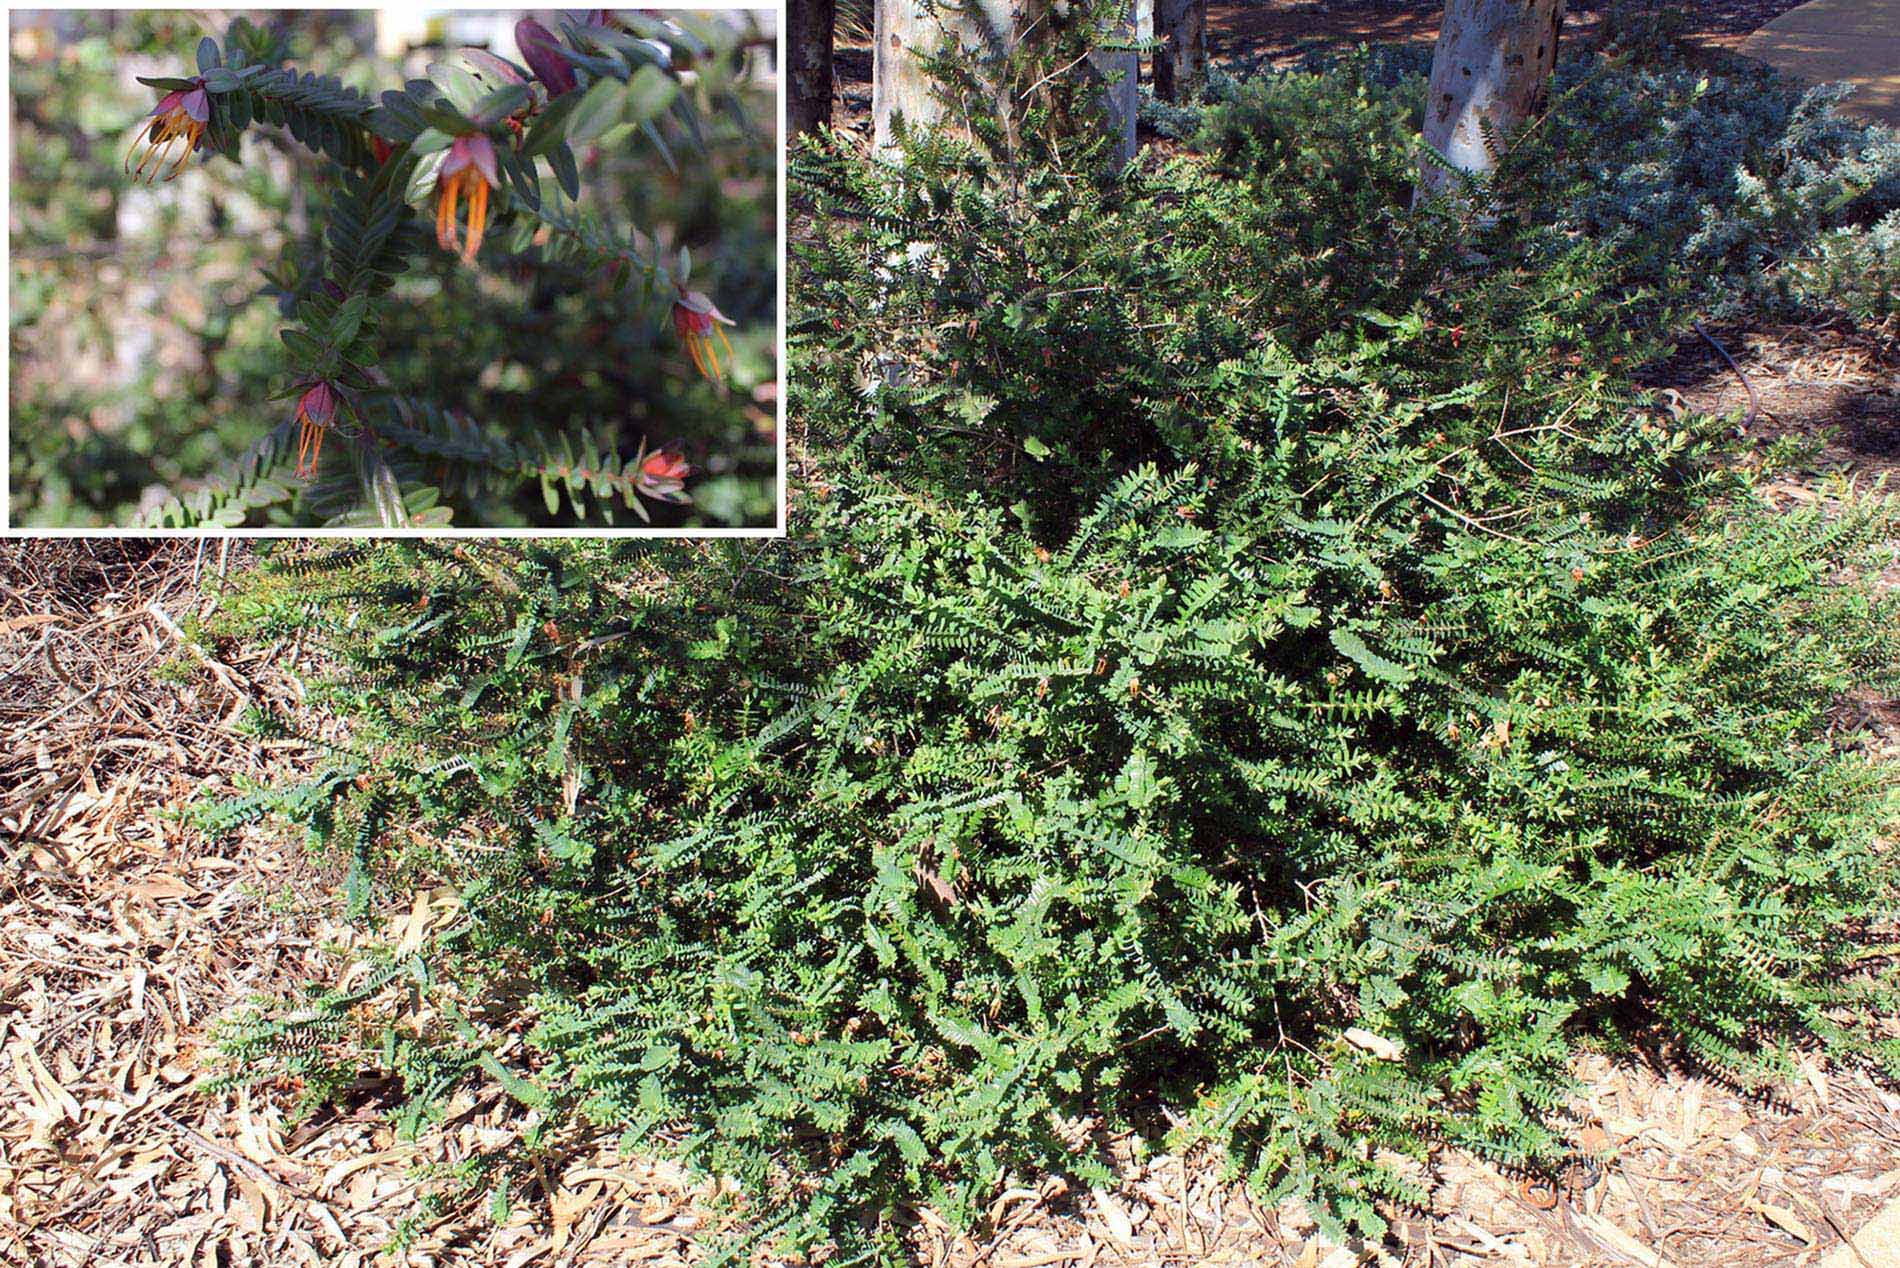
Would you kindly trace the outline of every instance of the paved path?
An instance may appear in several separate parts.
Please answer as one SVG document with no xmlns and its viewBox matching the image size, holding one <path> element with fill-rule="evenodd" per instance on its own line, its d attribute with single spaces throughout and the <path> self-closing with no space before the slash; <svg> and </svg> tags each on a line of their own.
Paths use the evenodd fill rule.
<svg viewBox="0 0 1900 1268">
<path fill-rule="evenodd" d="M 1845 80 L 1857 84 L 1856 92 L 1842 105 L 1842 111 L 1900 127 L 1900 0 L 1812 0 L 1767 24 L 1745 40 L 1739 51 L 1811 82 Z"/>
</svg>

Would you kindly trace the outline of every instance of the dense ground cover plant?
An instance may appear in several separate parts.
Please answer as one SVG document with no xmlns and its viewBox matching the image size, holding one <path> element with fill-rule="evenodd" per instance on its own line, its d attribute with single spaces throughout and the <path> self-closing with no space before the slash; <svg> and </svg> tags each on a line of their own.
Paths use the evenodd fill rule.
<svg viewBox="0 0 1900 1268">
<path fill-rule="evenodd" d="M 14 320 L 15 359 L 32 379 L 13 421 L 15 503 L 28 519 L 141 519 L 148 524 L 757 524 L 774 519 L 775 140 L 768 95 L 753 80 L 743 18 L 604 16 L 546 26 L 524 18 L 527 66 L 475 49 L 451 50 L 398 90 L 400 68 L 369 65 L 322 20 L 238 22 L 180 67 L 178 31 L 141 81 L 150 87 L 123 169 L 193 204 L 200 183 L 213 189 L 208 210 L 187 204 L 168 225 L 168 243 L 239 236 L 223 206 L 266 192 L 264 233 L 244 214 L 255 251 L 281 232 L 281 249 L 243 293 L 225 276 L 186 303 L 167 299 L 159 320 L 241 330 L 242 360 L 219 342 L 192 411 L 161 429 L 106 429 L 72 418 L 72 384 L 51 395 L 35 390 L 71 305 L 55 290 Z M 57 72 L 16 83 L 16 96 L 89 156 L 100 149 L 98 87 L 68 86 Z M 126 392 L 136 414 L 157 413 L 162 375 Z M 297 69 L 305 53 L 347 67 L 350 83 Z M 86 285 L 108 252 L 52 265 Z M 93 462 L 122 467 L 110 484 L 82 474 Z"/>
<path fill-rule="evenodd" d="M 1620 236 L 1593 241 L 1490 205 L 1412 215 L 1405 110 L 1355 72 L 1246 90 L 1273 130 L 1210 122 L 1199 151 L 1109 174 L 1087 144 L 987 153 L 1022 136 L 917 141 L 902 172 L 821 145 L 800 160 L 819 218 L 794 286 L 792 384 L 806 467 L 788 541 L 756 546 L 365 547 L 284 553 L 230 605 L 238 632 L 309 639 L 335 659 L 323 692 L 355 729 L 310 781 L 206 807 L 206 825 L 281 811 L 348 856 L 357 897 L 424 870 L 461 883 L 463 915 L 425 955 L 389 956 L 370 980 L 241 1017 L 225 1040 L 246 1073 L 294 1073 L 320 1099 L 367 1061 L 396 1070 L 419 1117 L 480 1069 L 546 1117 L 605 1123 L 763 1194 L 755 1233 L 897 1263 L 908 1204 L 975 1223 L 1006 1177 L 1050 1169 L 1105 1183 L 1098 1132 L 1151 1133 L 1164 1105 L 1271 1197 L 1306 1197 L 1329 1229 L 1378 1234 L 1393 1203 L 1429 1200 L 1414 1163 L 1441 1141 L 1535 1171 L 1571 1149 L 1568 1058 L 1585 1047 L 1654 1042 L 1726 1079 L 1771 1086 L 1803 1047 L 1900 1075 L 1896 982 L 1869 947 L 1894 925 L 1895 770 L 1858 751 L 1829 710 L 1846 691 L 1900 684 L 1900 605 L 1864 582 L 1893 559 L 1894 503 L 1850 496 L 1788 516 L 1769 508 L 1727 419 L 1669 417 L 1626 380 L 1692 296 L 1628 290 Z"/>
<path fill-rule="evenodd" d="M 1753 308 L 1784 314 L 1839 307 L 1864 320 L 1878 321 L 1900 312 L 1900 277 L 1891 251 L 1900 199 L 1900 133 L 1839 114 L 1833 107 L 1851 91 L 1845 84 L 1801 88 L 1758 63 L 1735 57 L 1716 75 L 1673 64 L 1636 65 L 1579 59 L 1560 67 L 1556 89 L 1567 97 L 1547 131 L 1519 153 L 1518 170 L 1542 183 L 1521 182 L 1521 213 L 1600 240 L 1615 235 L 1631 270 L 1648 279 L 1680 278 L 1714 315 L 1727 316 Z M 1813 267 L 1821 258 L 1853 253 L 1862 275 L 1849 279 Z"/>
<path fill-rule="evenodd" d="M 1764 309 L 1780 316 L 1835 307 L 1874 323 L 1893 316 L 1900 304 L 1900 277 L 1894 270 L 1895 205 L 1900 199 L 1900 133 L 1841 114 L 1834 108 L 1852 90 L 1846 85 L 1801 86 L 1754 60 L 1729 56 L 1689 65 L 1666 45 L 1646 57 L 1581 55 L 1560 60 L 1552 84 L 1553 108 L 1527 135 L 1514 140 L 1502 181 L 1512 190 L 1512 211 L 1526 221 L 1616 244 L 1615 265 L 1624 286 L 1673 287 L 1717 317 Z M 1165 135 L 1228 147 L 1262 145 L 1261 138 L 1337 137 L 1351 124 L 1368 125 L 1367 107 L 1400 120 L 1396 135 L 1408 138 L 1420 115 L 1429 48 L 1376 47 L 1346 56 L 1311 54 L 1299 71 L 1283 75 L 1214 74 L 1203 105 L 1143 104 L 1149 123 Z M 1309 143 L 1308 155 L 1329 164 L 1346 156 L 1342 146 Z"/>
</svg>

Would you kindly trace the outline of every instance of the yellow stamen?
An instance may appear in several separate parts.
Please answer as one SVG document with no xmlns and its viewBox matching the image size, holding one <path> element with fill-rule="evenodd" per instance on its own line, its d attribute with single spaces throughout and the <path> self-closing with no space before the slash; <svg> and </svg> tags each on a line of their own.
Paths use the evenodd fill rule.
<svg viewBox="0 0 1900 1268">
<path fill-rule="evenodd" d="M 316 475 L 324 434 L 324 429 L 300 409 L 298 416 L 301 425 L 299 435 L 300 448 L 295 473 L 300 476 L 307 477 Z"/>
<path fill-rule="evenodd" d="M 150 183 L 156 179 L 169 161 L 172 165 L 164 179 L 171 180 L 186 166 L 206 128 L 206 123 L 192 119 L 181 107 L 140 127 L 122 165 L 136 179 L 143 177 Z M 131 168 L 132 153 L 142 145 L 146 148 L 136 169 Z M 182 150 L 174 156 L 173 147 L 182 143 Z"/>
<path fill-rule="evenodd" d="M 180 134 L 186 143 L 177 161 L 164 179 L 168 180 L 174 178 L 184 167 L 195 149 L 198 136 L 203 127 L 192 120 Z"/>
<path fill-rule="evenodd" d="M 141 145 L 147 143 L 151 135 L 151 126 L 143 125 L 135 132 L 132 142 L 125 155 L 122 170 L 128 175 L 131 171 L 131 158 Z"/>
<path fill-rule="evenodd" d="M 147 145 L 146 150 L 133 174 L 135 180 L 145 176 L 148 165 L 153 165 L 153 159 L 170 146 L 174 135 L 167 120 L 161 120 L 154 128 Z M 153 172 L 158 169 L 154 165 Z"/>
</svg>

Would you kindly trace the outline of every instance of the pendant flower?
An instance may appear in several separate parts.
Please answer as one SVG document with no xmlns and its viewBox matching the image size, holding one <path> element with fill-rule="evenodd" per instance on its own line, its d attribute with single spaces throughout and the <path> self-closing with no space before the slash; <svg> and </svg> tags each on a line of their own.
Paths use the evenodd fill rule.
<svg viewBox="0 0 1900 1268">
<path fill-rule="evenodd" d="M 333 422 L 338 398 L 336 391 L 328 383 L 319 381 L 308 388 L 299 401 L 294 419 L 300 424 L 298 461 L 295 471 L 298 476 L 306 477 L 315 475 L 325 428 Z"/>
<path fill-rule="evenodd" d="M 467 238 L 460 250 L 464 261 L 472 263 L 479 248 L 487 218 L 489 190 L 500 187 L 494 145 L 486 135 L 472 134 L 454 140 L 440 169 L 438 178 L 436 230 L 439 245 L 446 251 L 457 251 L 456 206 L 461 193 L 467 192 Z"/>
<path fill-rule="evenodd" d="M 667 448 L 642 457 L 638 460 L 634 482 L 638 493 L 654 500 L 677 504 L 689 503 L 692 499 L 684 491 L 684 480 L 692 474 L 692 469 L 677 449 Z"/>
<path fill-rule="evenodd" d="M 673 319 L 677 334 L 699 372 L 710 381 L 722 382 L 722 371 L 711 337 L 716 333 L 729 361 L 733 355 L 729 341 L 717 324 L 737 325 L 722 314 L 707 296 L 699 292 L 688 292 L 682 284 L 673 309 Z"/>
<path fill-rule="evenodd" d="M 182 140 L 184 145 L 171 170 L 164 178 L 168 181 L 177 175 L 199 143 L 207 127 L 210 114 L 209 98 L 201 79 L 196 79 L 194 88 L 174 90 L 164 95 L 151 113 L 151 122 L 141 126 L 125 159 L 125 169 L 131 171 L 131 156 L 142 144 L 147 147 L 132 177 L 145 176 L 148 184 L 155 180 L 170 155 L 172 143 Z M 152 167 L 148 176 L 145 171 L 149 163 Z"/>
</svg>

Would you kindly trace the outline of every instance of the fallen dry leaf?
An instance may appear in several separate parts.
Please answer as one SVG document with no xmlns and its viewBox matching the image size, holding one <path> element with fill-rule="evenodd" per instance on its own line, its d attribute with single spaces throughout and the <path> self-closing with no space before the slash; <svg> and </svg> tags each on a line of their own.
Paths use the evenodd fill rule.
<svg viewBox="0 0 1900 1268">
<path fill-rule="evenodd" d="M 1403 1048 L 1394 1041 L 1363 1028 L 1353 1027 L 1344 1031 L 1344 1036 L 1350 1043 L 1380 1060 L 1397 1062 L 1403 1058 Z"/>
<path fill-rule="evenodd" d="M 1125 1247 L 1133 1246 L 1134 1229 L 1130 1218 L 1117 1200 L 1103 1189 L 1097 1188 L 1091 1190 L 1091 1195 L 1109 1230 L 1116 1240 Z"/>
<path fill-rule="evenodd" d="M 1816 1240 L 1814 1233 L 1792 1210 L 1786 1207 L 1758 1201 L 1752 1204 L 1754 1210 L 1772 1223 L 1795 1237 L 1807 1245 L 1813 1245 Z"/>
</svg>

